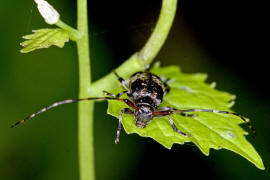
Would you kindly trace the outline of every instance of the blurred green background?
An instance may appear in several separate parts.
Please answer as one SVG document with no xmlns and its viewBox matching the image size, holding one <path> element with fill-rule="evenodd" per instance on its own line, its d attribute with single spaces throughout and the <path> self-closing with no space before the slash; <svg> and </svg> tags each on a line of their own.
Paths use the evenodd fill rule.
<svg viewBox="0 0 270 180">
<path fill-rule="evenodd" d="M 155 179 L 164 177 L 168 179 L 192 179 L 198 176 L 202 179 L 270 179 L 270 148 L 269 113 L 268 70 L 265 40 L 264 28 L 262 24 L 265 20 L 263 5 L 238 1 L 231 2 L 225 1 L 199 1 L 185 0 L 179 2 L 177 15 L 169 37 L 156 59 L 164 65 L 175 64 L 180 65 L 184 72 L 206 72 L 209 76 L 209 82 L 216 81 L 218 89 L 230 92 L 237 95 L 237 99 L 234 110 L 250 118 L 259 135 L 254 139 L 247 137 L 254 146 L 263 159 L 266 168 L 263 172 L 242 157 L 227 150 L 212 150 L 209 157 L 204 156 L 194 144 L 180 145 L 174 145 L 172 150 L 167 150 L 151 139 L 141 138 L 136 135 L 127 135 L 122 131 L 120 145 L 114 145 L 114 138 L 117 125 L 117 120 L 106 114 L 106 102 L 96 104 L 95 113 L 95 151 L 96 173 L 97 179 L 145 179 L 151 177 Z M 10 125 L 45 106 L 59 100 L 77 97 L 78 89 L 78 71 L 76 49 L 74 42 L 67 43 L 63 49 L 53 47 L 36 51 L 28 54 L 21 54 L 19 50 L 23 35 L 28 34 L 34 29 L 51 27 L 44 23 L 31 0 L 0 1 L 1 42 L 0 47 L 0 112 L 0 180 L 78 180 L 77 155 L 77 104 L 65 105 L 49 111 L 15 129 L 9 129 Z M 134 52 L 139 50 L 147 39 L 154 27 L 160 8 L 161 1 L 148 0 L 150 1 L 136 0 L 138 1 L 105 1 L 99 2 L 89 1 L 90 35 L 93 79 L 97 79 L 108 73 L 120 64 Z M 61 15 L 61 19 L 72 26 L 76 26 L 76 0 L 49 0 Z"/>
</svg>

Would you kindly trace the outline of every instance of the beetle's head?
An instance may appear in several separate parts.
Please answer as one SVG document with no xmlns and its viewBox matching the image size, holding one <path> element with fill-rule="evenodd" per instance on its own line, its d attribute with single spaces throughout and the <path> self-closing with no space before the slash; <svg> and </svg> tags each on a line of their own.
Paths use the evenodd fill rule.
<svg viewBox="0 0 270 180">
<path fill-rule="evenodd" d="M 153 117 L 152 113 L 153 111 L 151 106 L 147 105 L 143 105 L 138 107 L 138 110 L 135 111 L 135 124 L 137 127 L 144 128 L 149 124 Z"/>
</svg>

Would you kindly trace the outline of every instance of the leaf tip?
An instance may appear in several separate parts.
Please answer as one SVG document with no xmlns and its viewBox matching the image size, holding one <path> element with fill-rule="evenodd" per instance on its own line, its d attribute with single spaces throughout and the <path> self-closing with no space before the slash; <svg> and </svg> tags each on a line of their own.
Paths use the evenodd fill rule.
<svg viewBox="0 0 270 180">
<path fill-rule="evenodd" d="M 22 50 L 21 48 L 20 53 L 27 53 L 29 51 L 25 51 L 23 48 Z"/>
</svg>

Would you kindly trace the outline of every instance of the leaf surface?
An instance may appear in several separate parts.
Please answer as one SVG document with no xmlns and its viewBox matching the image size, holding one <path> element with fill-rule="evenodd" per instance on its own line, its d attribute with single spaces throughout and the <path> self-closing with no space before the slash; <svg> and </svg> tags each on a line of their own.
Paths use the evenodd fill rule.
<svg viewBox="0 0 270 180">
<path fill-rule="evenodd" d="M 65 43 L 69 41 L 69 36 L 67 32 L 65 30 L 57 28 L 58 29 L 45 29 L 33 30 L 33 34 L 31 34 L 23 36 L 24 40 L 25 39 L 27 40 L 21 43 L 21 45 L 25 48 L 21 49 L 22 54 L 23 53 L 27 53 L 33 51 L 37 49 L 45 48 L 49 48 L 50 46 L 55 45 L 61 48 L 63 47 Z"/>
<path fill-rule="evenodd" d="M 186 117 L 176 114 L 171 115 L 172 118 L 178 129 L 183 132 L 191 134 L 191 137 L 185 137 L 175 132 L 169 122 L 168 117 L 154 118 L 146 128 L 139 128 L 135 126 L 133 115 L 123 115 L 123 126 L 127 134 L 136 133 L 143 137 L 149 137 L 160 143 L 170 150 L 173 144 L 182 144 L 186 142 L 193 142 L 205 155 L 209 155 L 210 148 L 217 149 L 227 149 L 239 154 L 254 164 L 261 169 L 265 169 L 261 158 L 251 144 L 246 139 L 244 135 L 248 134 L 238 125 L 243 122 L 239 117 L 228 114 L 222 114 L 206 112 L 195 112 L 199 116 L 193 117 Z M 207 75 L 199 73 L 193 74 L 185 74 L 180 71 L 179 67 L 173 66 L 164 67 L 154 66 L 151 70 L 151 72 L 160 76 L 165 77 L 170 79 L 169 85 L 171 90 L 164 98 L 160 107 L 169 106 L 179 109 L 189 109 L 193 108 L 218 110 L 227 111 L 232 111 L 230 108 L 232 107 L 235 96 L 228 93 L 216 90 L 213 84 L 207 84 L 206 81 Z M 108 114 L 119 118 L 121 109 L 129 107 L 126 104 L 111 100 L 108 106 Z M 116 94 L 124 90 L 121 86 L 111 91 L 111 92 Z M 122 98 L 128 98 L 125 94 Z"/>
</svg>

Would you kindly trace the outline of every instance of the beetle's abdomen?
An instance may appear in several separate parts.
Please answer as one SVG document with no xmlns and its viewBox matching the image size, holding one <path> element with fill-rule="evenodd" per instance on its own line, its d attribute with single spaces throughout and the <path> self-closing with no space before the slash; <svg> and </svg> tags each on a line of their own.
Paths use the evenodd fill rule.
<svg viewBox="0 0 270 180">
<path fill-rule="evenodd" d="M 136 72 L 130 79 L 130 87 L 133 100 L 137 105 L 144 104 L 148 104 L 157 109 L 157 105 L 158 107 L 162 101 L 165 89 L 164 85 L 160 78 L 157 76 L 151 73 L 147 72 Z"/>
</svg>

